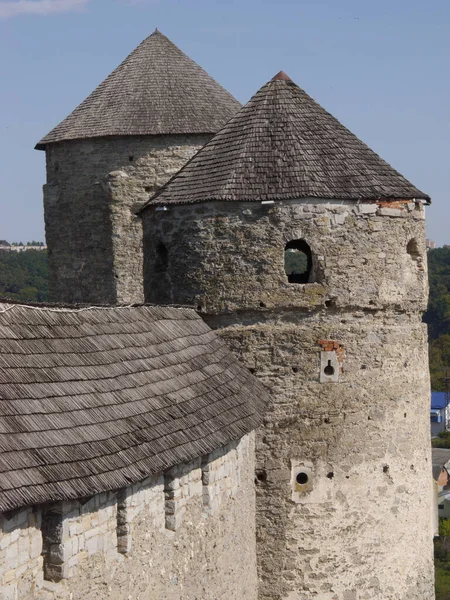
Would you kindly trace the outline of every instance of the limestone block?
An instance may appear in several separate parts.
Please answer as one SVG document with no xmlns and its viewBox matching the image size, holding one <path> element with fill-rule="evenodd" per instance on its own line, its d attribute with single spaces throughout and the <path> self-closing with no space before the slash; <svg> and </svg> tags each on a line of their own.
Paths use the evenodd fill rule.
<svg viewBox="0 0 450 600">
<path fill-rule="evenodd" d="M 377 204 L 376 203 L 370 204 L 372 203 L 360 203 L 362 204 L 358 204 L 357 208 L 359 213 L 368 215 L 371 214 L 375 214 L 379 208 Z"/>
<path fill-rule="evenodd" d="M 1 600 L 17 600 L 17 594 L 16 596 L 17 589 L 15 584 L 12 584 L 8 585 L 2 586 L 1 593 Z"/>
<path fill-rule="evenodd" d="M 4 562 L 4 569 L 13 569 L 17 568 L 18 564 L 19 555 L 18 550 L 18 543 L 15 543 L 6 548 L 6 552 Z"/>
<path fill-rule="evenodd" d="M 403 210 L 399 209 L 389 208 L 380 208 L 377 212 L 378 216 L 397 217 L 404 218 L 408 216 L 407 212 Z"/>
</svg>

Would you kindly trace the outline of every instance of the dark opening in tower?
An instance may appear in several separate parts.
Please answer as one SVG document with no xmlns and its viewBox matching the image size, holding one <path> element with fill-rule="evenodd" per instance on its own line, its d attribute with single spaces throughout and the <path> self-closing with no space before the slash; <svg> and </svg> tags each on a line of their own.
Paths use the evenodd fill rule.
<svg viewBox="0 0 450 600">
<path fill-rule="evenodd" d="M 289 283 L 298 283 L 302 284 L 311 282 L 312 258 L 311 249 L 305 240 L 291 240 L 285 245 L 284 262 L 285 270 Z"/>
<path fill-rule="evenodd" d="M 156 252 L 154 269 L 156 273 L 161 274 L 165 273 L 167 271 L 168 263 L 168 251 L 165 245 L 161 242 L 159 242 L 156 247 Z"/>
</svg>

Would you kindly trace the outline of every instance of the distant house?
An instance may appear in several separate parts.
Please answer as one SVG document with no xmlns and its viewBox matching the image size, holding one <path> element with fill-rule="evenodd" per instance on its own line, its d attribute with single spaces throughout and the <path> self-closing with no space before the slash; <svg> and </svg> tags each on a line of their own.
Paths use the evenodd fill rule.
<svg viewBox="0 0 450 600">
<path fill-rule="evenodd" d="M 450 466 L 450 449 L 438 448 L 432 448 L 432 463 L 434 486 L 435 501 L 434 514 L 434 521 L 435 535 L 439 535 L 439 529 L 438 518 L 450 518 L 450 480 L 449 476 Z"/>
<path fill-rule="evenodd" d="M 431 407 L 430 411 L 431 433 L 432 436 L 436 436 L 439 432 L 445 431 L 450 423 L 450 416 L 449 407 L 447 406 L 446 393 L 444 392 L 431 392 Z"/>
<path fill-rule="evenodd" d="M 38 251 L 42 251 L 47 250 L 47 246 L 45 245 L 12 245 L 7 249 L 13 252 L 22 252 L 32 250 Z"/>
</svg>

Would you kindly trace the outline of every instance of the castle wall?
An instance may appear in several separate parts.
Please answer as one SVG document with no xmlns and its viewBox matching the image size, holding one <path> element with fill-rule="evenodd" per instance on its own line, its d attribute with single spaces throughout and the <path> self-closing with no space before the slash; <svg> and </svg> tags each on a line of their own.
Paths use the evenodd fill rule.
<svg viewBox="0 0 450 600">
<path fill-rule="evenodd" d="M 134 213 L 153 193 L 184 165 L 191 156 L 210 139 L 211 135 L 186 135 L 182 136 L 136 136 L 67 141 L 48 145 L 46 152 L 47 162 L 47 182 L 44 188 L 44 211 L 49 260 L 49 292 L 51 301 L 74 303 L 109 304 L 142 302 L 142 234 L 141 223 Z"/>
<path fill-rule="evenodd" d="M 6 514 L 0 514 L 0 600 L 14 600 L 28 596 L 33 597 L 34 592 L 42 585 L 43 577 L 43 559 L 41 555 L 42 548 L 41 519 L 41 512 L 39 508 L 28 507 Z"/>
<path fill-rule="evenodd" d="M 254 434 L 250 435 L 192 463 L 178 466 L 158 476 L 152 476 L 123 490 L 95 495 L 90 498 L 49 504 L 35 509 L 29 508 L 19 511 L 14 521 L 3 520 L 3 530 L 0 540 L 1 555 L 0 574 L 2 578 L 0 600 L 16 600 L 19 590 L 21 600 L 95 600 L 99 598 L 126 599 L 130 597 L 144 597 L 150 600 L 184 600 L 257 599 L 255 528 L 254 467 Z M 21 555 L 21 539 L 27 539 L 27 557 Z M 240 561 L 236 560 L 236 549 L 240 552 Z M 211 490 L 213 480 L 218 493 Z M 171 518 L 176 515 L 176 528 Z M 15 543 L 17 552 L 10 550 Z M 210 507 L 214 498 L 214 512 Z"/>
<path fill-rule="evenodd" d="M 144 211 L 144 268 L 146 301 L 193 303 L 211 327 L 216 328 L 241 360 L 271 391 L 272 402 L 257 438 L 257 530 L 260 585 L 259 600 L 396 600 L 431 600 L 434 596 L 431 517 L 432 491 L 429 421 L 429 383 L 426 330 L 420 320 L 428 298 L 423 208 L 420 204 L 399 202 L 395 207 L 376 203 L 297 201 L 266 205 L 255 203 L 213 203 L 170 207 L 167 212 Z M 307 284 L 288 283 L 284 267 L 284 250 L 288 241 L 304 239 L 312 249 L 312 282 Z M 151 279 L 162 243 L 168 251 L 162 278 Z"/>
</svg>

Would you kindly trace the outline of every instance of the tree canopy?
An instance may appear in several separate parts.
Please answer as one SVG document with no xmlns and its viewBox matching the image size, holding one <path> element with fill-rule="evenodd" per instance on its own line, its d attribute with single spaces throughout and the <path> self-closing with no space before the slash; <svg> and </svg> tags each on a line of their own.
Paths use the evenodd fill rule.
<svg viewBox="0 0 450 600">
<path fill-rule="evenodd" d="M 450 248 L 438 248 L 428 251 L 428 263 L 430 292 L 428 309 L 424 316 L 424 321 L 428 324 L 429 346 L 429 357 L 432 391 L 445 391 L 444 385 L 445 367 L 450 367 Z"/>
<path fill-rule="evenodd" d="M 0 252 L 0 296 L 26 302 L 45 302 L 48 298 L 48 278 L 47 255 L 47 251 L 28 250 L 23 252 Z"/>
</svg>

